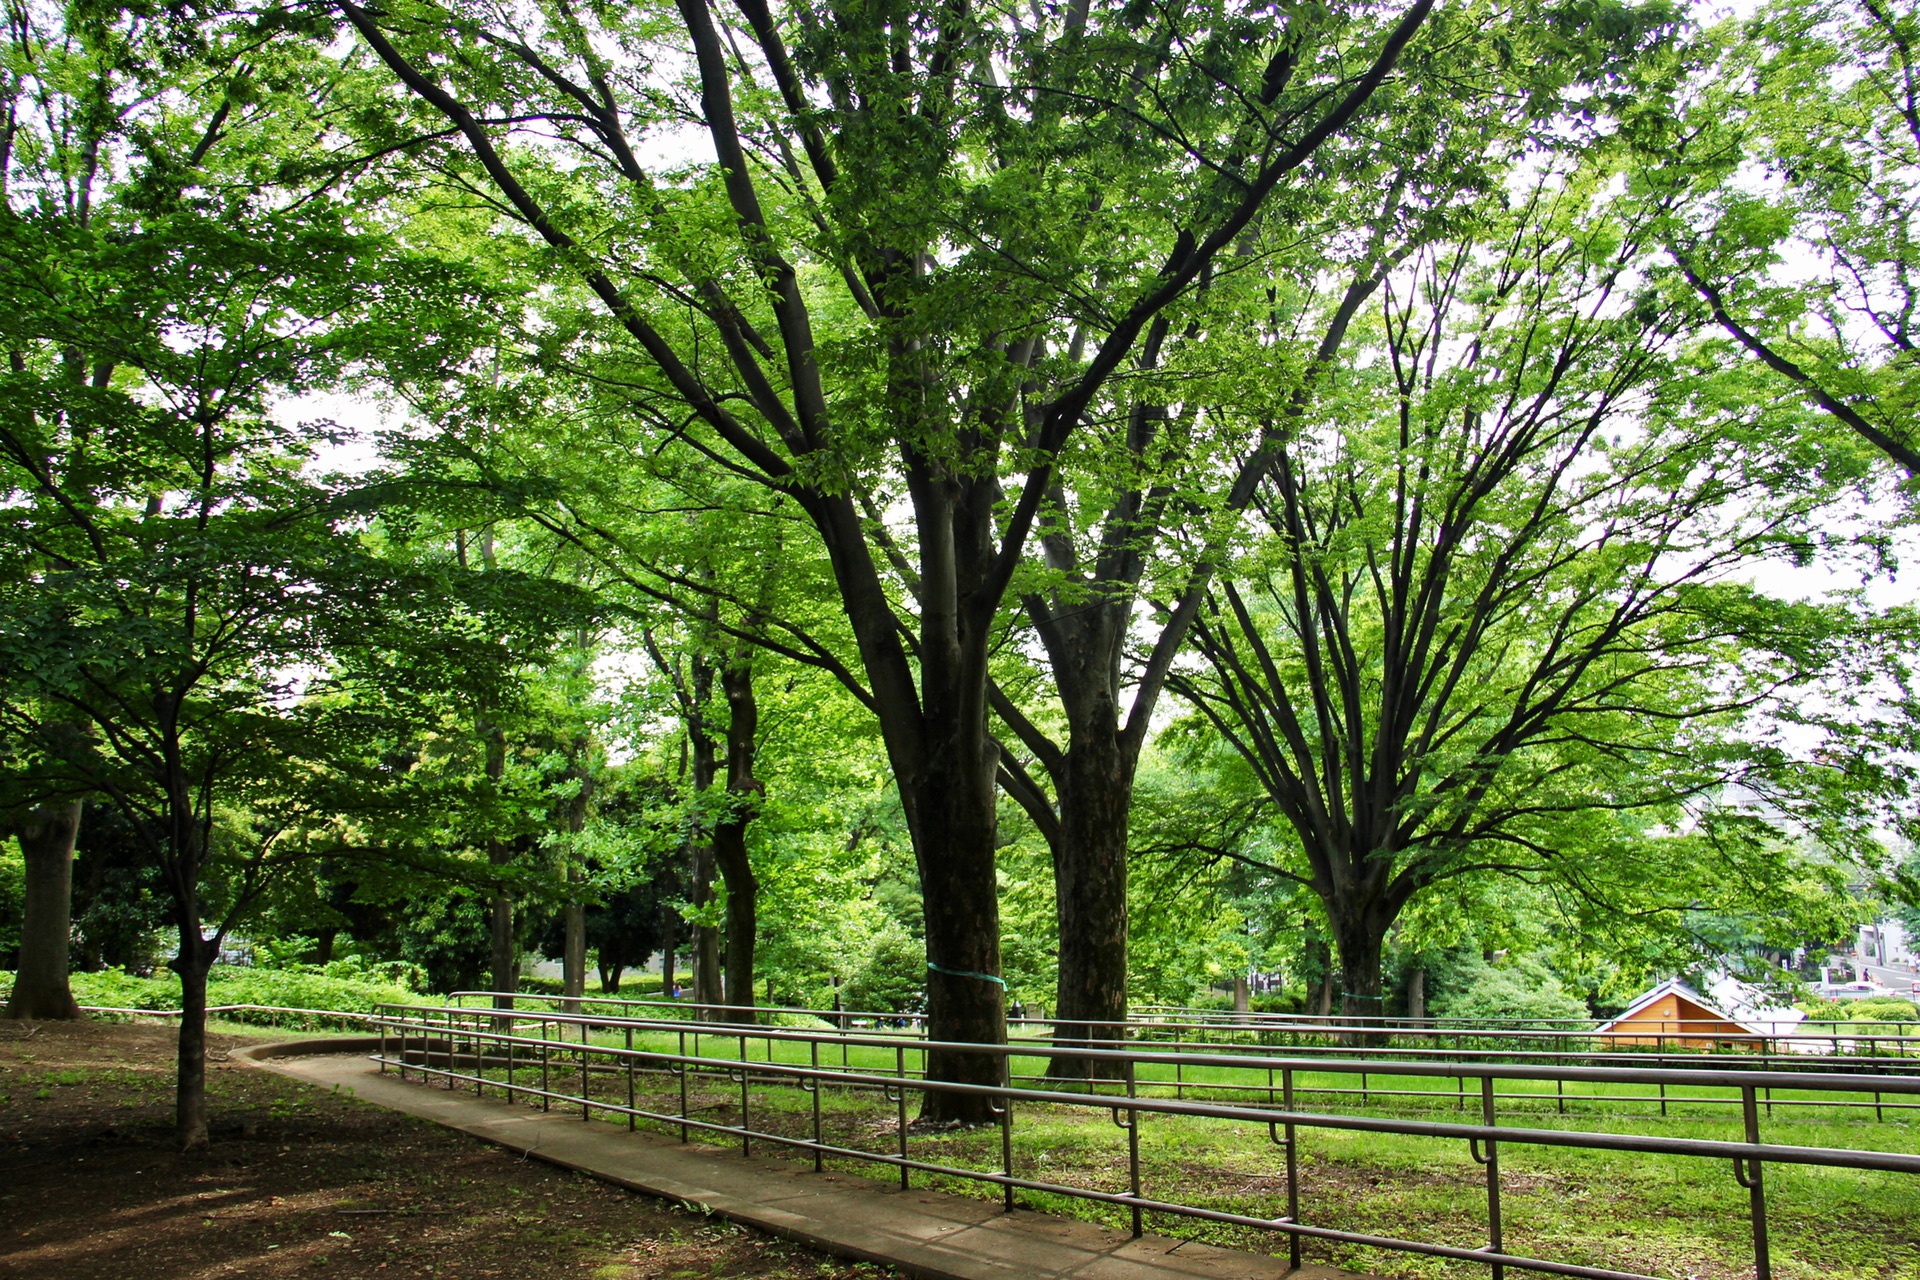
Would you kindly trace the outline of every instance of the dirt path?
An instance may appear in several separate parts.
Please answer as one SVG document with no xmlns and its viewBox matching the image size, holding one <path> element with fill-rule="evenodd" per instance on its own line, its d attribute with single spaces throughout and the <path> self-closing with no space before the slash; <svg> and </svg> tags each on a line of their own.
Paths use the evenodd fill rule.
<svg viewBox="0 0 1920 1280">
<path fill-rule="evenodd" d="M 233 1039 L 210 1036 L 209 1090 L 216 1138 L 211 1156 L 187 1159 L 171 1149 L 172 1034 L 168 1029 L 103 1023 L 29 1026 L 0 1022 L 0 1276 L 50 1280 L 179 1280 L 222 1277 L 309 1275 L 344 1280 L 425 1276 L 545 1280 L 574 1275 L 600 1280 L 679 1280 L 706 1276 L 798 1280 L 878 1279 L 884 1274 L 614 1189 L 583 1176 L 523 1160 L 434 1126 L 223 1059 Z"/>
</svg>

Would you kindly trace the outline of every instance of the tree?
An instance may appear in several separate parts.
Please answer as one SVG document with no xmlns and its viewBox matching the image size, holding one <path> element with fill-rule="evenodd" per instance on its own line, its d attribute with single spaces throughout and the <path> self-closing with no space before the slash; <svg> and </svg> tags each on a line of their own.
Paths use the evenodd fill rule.
<svg viewBox="0 0 1920 1280">
<path fill-rule="evenodd" d="M 1430 66 L 1380 88 L 1373 104 L 1393 128 L 1328 141 L 1315 153 L 1315 175 L 1277 195 L 1236 241 L 1231 261 L 1207 274 L 1191 304 L 1155 318 L 1102 417 L 1084 426 L 1074 465 L 1054 472 L 1027 569 L 1017 590 L 1045 670 L 993 689 L 995 711 L 1024 755 L 1002 752 L 1003 785 L 1026 809 L 1053 850 L 1060 961 L 1056 1008 L 1066 1044 L 1124 1040 L 1128 984 L 1127 841 L 1134 780 L 1167 676 L 1182 653 L 1207 588 L 1283 447 L 1312 406 L 1325 373 L 1346 358 L 1351 327 L 1390 273 L 1419 249 L 1452 232 L 1557 129 L 1583 136 L 1602 129 L 1635 97 L 1649 52 L 1668 35 L 1671 11 L 1651 4 L 1569 14 L 1529 6 L 1463 29 L 1440 17 L 1434 36 L 1447 42 L 1448 93 L 1422 91 Z M 1056 1056 L 1049 1075 L 1084 1076 L 1087 1060 Z M 1021 684 L 1045 687 L 1057 710 L 1037 711 Z"/>
<path fill-rule="evenodd" d="M 1634 285 L 1651 247 L 1650 226 L 1607 196 L 1607 173 L 1577 162 L 1540 173 L 1531 192 L 1476 233 L 1421 252 L 1387 281 L 1368 345 L 1375 360 L 1340 372 L 1320 410 L 1282 450 L 1258 504 L 1266 535 L 1210 593 L 1194 635 L 1204 668 L 1176 673 L 1173 685 L 1236 756 L 1246 785 L 1286 834 L 1261 847 L 1261 818 L 1218 847 L 1310 889 L 1322 904 L 1339 958 L 1343 1013 L 1370 1018 L 1381 1012 L 1381 954 L 1392 925 L 1413 898 L 1450 879 L 1490 872 L 1555 883 L 1569 897 L 1670 910 L 1728 894 L 1752 907 L 1776 889 L 1789 906 L 1794 828 L 1823 831 L 1833 847 L 1866 853 L 1865 814 L 1892 801 L 1899 774 L 1869 741 L 1874 674 L 1894 675 L 1911 641 L 1902 617 L 1875 618 L 1852 603 L 1787 603 L 1741 583 L 1758 562 L 1809 557 L 1865 465 L 1846 437 L 1822 430 L 1699 339 L 1688 310 Z"/>
<path fill-rule="evenodd" d="M 189 25 L 171 33 L 207 55 L 184 85 L 173 62 L 145 56 L 167 42 L 139 13 L 98 16 L 20 29 L 65 117 L 36 116 L 47 128 L 91 130 L 87 165 L 48 162 L 0 218 L 0 273 L 10 305 L 0 327 L 12 361 L 0 381 L 0 462 L 10 503 L 0 542 L 0 722 L 20 746 L 20 775 L 52 792 L 101 794 L 120 809 L 168 888 L 183 990 L 176 1125 L 184 1147 L 207 1145 L 203 1055 L 206 976 L 224 935 L 258 900 L 279 858 L 300 853 L 319 829 L 390 794 L 395 770 L 357 752 L 370 718 L 410 715 L 409 701 L 459 663 L 479 683 L 500 672 L 499 654 L 458 634 L 469 605 L 442 581 L 378 561 L 357 538 L 366 521 L 344 486 L 313 467 L 315 449 L 336 435 L 327 424 L 283 427 L 268 416 L 268 400 L 339 379 L 372 351 L 434 367 L 458 332 L 422 310 L 465 287 L 459 276 L 353 226 L 342 206 L 317 194 L 295 203 L 255 177 L 248 148 L 299 111 L 302 64 L 279 61 L 258 72 L 206 47 L 217 35 Z M 354 653 L 380 673 L 362 687 L 384 695 L 343 706 L 313 696 L 312 679 Z M 245 107 L 267 96 L 258 131 Z"/>
<path fill-rule="evenodd" d="M 1007 593 L 1066 446 L 1158 316 L 1183 297 L 1325 140 L 1352 124 L 1426 18 L 1431 0 L 1417 0 L 1384 31 L 1367 10 L 1299 10 L 1278 21 L 1225 6 L 1159 14 L 1144 28 L 1130 13 L 1009 14 L 956 7 L 903 15 L 739 5 L 739 24 L 699 0 L 675 8 L 527 11 L 524 22 L 426 2 L 376 11 L 342 0 L 346 22 L 419 103 L 427 120 L 405 132 L 465 187 L 485 187 L 605 308 L 600 344 L 626 347 L 689 444 L 798 505 L 825 546 L 859 654 L 851 667 L 823 653 L 879 718 L 913 838 L 927 905 L 928 1012 L 936 1040 L 998 1042 L 1004 1038 L 994 866 L 997 753 L 987 733 L 987 668 Z M 638 136 L 665 119 L 697 122 L 716 157 L 674 187 L 639 160 Z M 999 1079 L 998 1058 L 940 1050 L 928 1066 L 933 1079 L 986 1085 Z M 930 1091 L 926 1114 L 943 1119 L 986 1119 L 987 1098 Z M 508 142 L 518 126 L 535 126 L 570 149 L 569 168 Z M 694 70 L 694 84 L 648 82 L 651 50 L 665 46 Z M 1104 198 L 1116 178 L 1138 193 L 1116 207 Z M 450 129 L 463 150 L 432 147 Z"/>
</svg>

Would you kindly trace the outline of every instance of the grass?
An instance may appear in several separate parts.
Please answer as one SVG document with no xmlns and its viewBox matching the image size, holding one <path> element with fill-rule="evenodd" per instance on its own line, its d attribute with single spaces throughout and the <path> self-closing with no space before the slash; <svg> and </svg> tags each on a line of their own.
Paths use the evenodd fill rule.
<svg viewBox="0 0 1920 1280">
<path fill-rule="evenodd" d="M 1501 1190 L 1507 1251 L 1594 1266 L 1708 1280 L 1752 1275 L 1748 1196 L 1724 1159 L 1531 1146 L 1501 1143 Z M 1298 1132 L 1302 1222 L 1475 1249 L 1486 1243 L 1486 1176 L 1461 1140 L 1304 1128 Z M 1768 1164 L 1765 1180 L 1775 1276 L 1783 1280 L 1842 1277 L 1920 1280 L 1920 1188 L 1910 1175 Z M 1265 1218 L 1286 1212 L 1285 1158 L 1263 1123 L 1147 1114 L 1139 1127 L 1142 1192 L 1150 1197 Z M 1669 1086 L 1664 1117 L 1653 1086 L 1581 1085 L 1594 1098 L 1560 1098 L 1551 1082 L 1501 1081 L 1497 1108 L 1501 1126 L 1737 1140 L 1745 1137 L 1739 1107 L 1724 1105 L 1731 1091 Z M 1126 1135 L 1103 1109 L 1021 1101 L 1015 1106 L 1013 1170 L 1030 1179 L 1111 1191 L 1128 1188 Z M 1846 1098 L 1847 1107 L 1807 1090 L 1775 1090 L 1759 1131 L 1768 1144 L 1920 1152 L 1920 1111 L 1887 1109 L 1876 1120 L 1870 1091 Z M 1368 1073 L 1364 1093 L 1353 1076 L 1304 1070 L 1295 1076 L 1298 1109 L 1329 1114 L 1471 1121 L 1479 1119 L 1476 1083 Z M 870 1092 L 827 1089 L 821 1095 L 823 1138 L 839 1146 L 880 1153 L 898 1150 L 897 1106 Z M 1265 1105 L 1266 1070 L 1148 1066 L 1139 1072 L 1139 1093 Z M 1306 1258 L 1390 1277 L 1484 1277 L 1485 1265 L 1424 1258 L 1409 1253 L 1309 1241 Z M 999 1129 L 926 1132 L 908 1129 L 913 1158 L 989 1173 L 1001 1169 Z M 812 1096 L 757 1075 L 749 1079 L 752 1128 L 798 1138 L 812 1135 Z M 1149 1229 L 1236 1247 L 1284 1254 L 1286 1241 L 1274 1231 L 1171 1217 L 1149 1221 Z M 689 1115 L 718 1124 L 738 1124 L 740 1085 L 718 1071 L 689 1079 Z M 1076 1198 L 1022 1191 L 1021 1204 L 1124 1228 L 1127 1210 Z M 900 1047 L 848 1046 L 844 1065 L 872 1072 L 917 1071 L 919 1054 L 904 1041 Z M 673 1115 L 681 1105 L 678 1081 L 644 1073 L 635 1079 L 639 1107 Z M 686 1046 L 709 1058 L 739 1060 L 740 1039 L 688 1028 Z M 914 1173 L 914 1184 L 998 1200 L 1000 1187 L 959 1177 Z M 624 1104 L 625 1079 L 602 1075 L 593 1080 L 596 1100 Z M 679 1033 L 637 1035 L 635 1049 L 678 1051 Z M 899 1175 L 887 1166 L 844 1160 L 833 1167 L 889 1181 Z M 578 1089 L 576 1056 L 553 1066 L 555 1089 Z M 808 1045 L 775 1042 L 776 1062 L 810 1063 Z M 1015 1075 L 1038 1075 L 1046 1062 L 1039 1054 L 1014 1058 Z M 811 1160 L 810 1154 L 756 1142 L 756 1152 Z M 694 1140 L 728 1143 L 738 1138 L 693 1130 Z M 749 1040 L 748 1058 L 762 1061 L 768 1042 Z M 594 1045 L 624 1045 L 624 1035 L 601 1033 Z M 820 1065 L 838 1069 L 842 1055 L 828 1048 Z M 678 1134 L 678 1123 L 641 1122 L 657 1131 Z M 523 1065 L 515 1074 L 522 1087 L 537 1078 Z"/>
</svg>

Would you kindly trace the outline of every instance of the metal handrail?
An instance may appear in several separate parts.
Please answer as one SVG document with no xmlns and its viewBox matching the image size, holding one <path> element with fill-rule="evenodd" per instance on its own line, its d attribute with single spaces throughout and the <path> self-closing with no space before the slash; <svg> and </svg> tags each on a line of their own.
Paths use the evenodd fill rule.
<svg viewBox="0 0 1920 1280">
<path fill-rule="evenodd" d="M 1341 1059 L 1174 1053 L 1061 1047 L 1055 1053 L 1106 1065 L 1124 1076 L 1126 1094 L 1020 1087 L 1002 1070 L 1003 1084 L 983 1085 L 929 1080 L 906 1073 L 906 1045 L 899 1037 L 833 1034 L 741 1025 L 709 1030 L 674 1020 L 624 1020 L 542 1011 L 389 1006 L 373 1020 L 381 1035 L 380 1065 L 481 1088 L 502 1083 L 486 1077 L 483 1045 L 505 1051 L 509 1097 L 516 1051 L 537 1049 L 545 1063 L 555 1049 L 580 1056 L 581 1093 L 519 1086 L 528 1095 L 609 1113 L 679 1125 L 684 1138 L 693 1129 L 738 1137 L 746 1150 L 754 1139 L 812 1152 L 817 1168 L 827 1155 L 899 1167 L 903 1185 L 914 1168 L 999 1185 L 1007 1190 L 1031 1189 L 1129 1207 L 1138 1233 L 1143 1210 L 1252 1226 L 1286 1233 L 1297 1266 L 1301 1238 L 1329 1239 L 1438 1256 L 1567 1275 L 1646 1280 L 1631 1273 L 1514 1255 L 1501 1247 L 1498 1153 L 1501 1143 L 1730 1160 L 1749 1197 L 1757 1276 L 1769 1280 L 1763 1169 L 1771 1163 L 1920 1174 L 1918 1155 L 1764 1143 L 1759 1140 L 1759 1090 L 1780 1086 L 1815 1092 L 1862 1093 L 1862 1078 L 1844 1073 L 1691 1070 L 1453 1062 L 1384 1064 L 1390 1074 L 1480 1079 L 1482 1120 L 1477 1124 L 1305 1111 L 1295 1105 L 1296 1073 L 1379 1073 L 1383 1064 Z M 1299 1222 L 1295 1146 L 1299 1129 L 1344 1130 L 1467 1142 L 1487 1171 L 1489 1244 L 1478 1250 L 1350 1232 Z M 1138 1124 L 1152 1114 L 1264 1124 L 1289 1157 L 1288 1214 L 1264 1218 L 1147 1197 L 1140 1190 Z M 1498 1126 L 1493 1083 L 1503 1079 L 1675 1084 L 1738 1090 L 1747 1141 Z M 1011 1129 L 1016 1102 L 1107 1109 L 1128 1134 L 1130 1181 L 1127 1192 L 1102 1191 L 1017 1176 L 1012 1168 Z M 985 1096 L 992 1103 L 1002 1126 L 1003 1167 L 998 1173 L 915 1160 L 906 1151 L 906 1090 Z M 1138 1066 L 1171 1063 L 1279 1073 L 1286 1104 L 1261 1107 L 1209 1101 L 1138 1096 Z M 822 1087 L 881 1091 L 899 1108 L 899 1154 L 861 1151 L 822 1141 L 818 1100 Z M 812 1140 L 754 1129 L 750 1123 L 751 1083 L 790 1085 L 813 1096 Z M 688 1074 L 721 1074 L 741 1085 L 741 1121 L 737 1126 L 690 1116 L 685 1081 Z M 679 1114 L 637 1107 L 632 1075 L 644 1067 L 680 1076 Z M 893 1073 L 817 1065 L 823 1042 L 893 1050 L 897 1067 Z M 594 1058 L 627 1075 L 627 1105 L 592 1098 L 589 1065 Z M 911 1048 L 999 1056 L 1006 1064 L 1032 1047 L 915 1040 Z M 680 1052 L 631 1047 L 634 1031 L 678 1032 Z M 1920 1097 L 1920 1077 L 1879 1077 L 1870 1082 L 1873 1091 Z M 740 1057 L 715 1057 L 697 1052 L 702 1034 L 741 1042 Z M 812 1045 L 808 1064 L 771 1060 L 776 1041 Z M 628 1047 L 593 1045 L 588 1038 L 594 1026 L 625 1029 Z M 769 1042 L 769 1061 L 748 1061 L 749 1039 Z M 443 1037 L 445 1068 L 433 1067 L 433 1038 Z M 475 1072 L 459 1072 L 461 1040 L 467 1044 Z M 517 1034 L 518 1023 L 540 1022 L 540 1037 Z M 417 1033 L 423 1042 L 415 1062 L 408 1045 Z M 400 1037 L 399 1057 L 388 1054 L 389 1037 Z M 685 1052 L 685 1035 L 696 1036 L 696 1052 Z M 572 1025 L 580 1025 L 580 1039 L 564 1038 Z"/>
<path fill-rule="evenodd" d="M 1858 1024 L 1835 1023 L 1831 1032 L 1731 1033 L 1710 1031 L 1717 1024 L 1698 1020 L 1667 1019 L 1661 1028 L 1630 1028 L 1615 1032 L 1505 1029 L 1485 1026 L 1421 1027 L 1390 1019 L 1301 1021 L 1290 1015 L 1235 1014 L 1232 1021 L 1179 1022 L 1131 1020 L 1124 1025 L 1130 1044 L 1168 1030 L 1358 1038 L 1397 1037 L 1455 1041 L 1453 1048 L 1437 1043 L 1427 1047 L 1339 1043 L 1319 1047 L 1335 1052 L 1457 1054 L 1484 1052 L 1628 1057 L 1639 1061 L 1650 1055 L 1671 1053 L 1689 1060 L 1700 1055 L 1685 1043 L 1705 1040 L 1750 1057 L 1752 1047 L 1771 1057 L 1773 1047 L 1794 1044 L 1826 1050 L 1824 1055 L 1793 1053 L 1793 1057 L 1818 1056 L 1884 1058 L 1920 1057 L 1920 1035 L 1888 1034 L 1850 1029 Z M 793 1006 L 738 1006 L 586 995 L 574 997 L 535 992 L 512 994 L 511 999 L 544 1004 L 673 1010 L 677 1021 L 703 1020 L 716 1025 L 736 1025 L 742 1015 L 783 1014 L 815 1017 L 832 1025 L 836 1035 L 848 1033 L 850 1020 L 895 1018 L 907 1024 L 893 1030 L 898 1034 L 924 1036 L 925 1015 L 850 1010 L 826 1011 Z M 1007 1018 L 1008 1033 L 1020 1032 L 1030 1042 L 1070 1046 L 1109 1040 L 1104 1036 L 1062 1034 L 1060 1027 L 1112 1028 L 1115 1023 L 1032 1018 Z M 508 999 L 506 993 L 460 991 L 446 997 L 450 1004 L 475 998 Z M 1484 1049 L 1463 1047 L 1465 1042 L 1537 1043 L 1548 1047 Z M 1597 1041 L 1647 1047 L 1591 1048 Z M 1213 1043 L 1202 1039 L 1175 1044 Z"/>
</svg>

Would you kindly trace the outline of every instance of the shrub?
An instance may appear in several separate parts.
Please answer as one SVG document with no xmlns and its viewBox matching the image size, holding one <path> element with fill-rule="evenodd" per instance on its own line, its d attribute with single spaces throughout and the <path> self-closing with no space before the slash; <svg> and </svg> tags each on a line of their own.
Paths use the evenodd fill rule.
<svg viewBox="0 0 1920 1280">
<path fill-rule="evenodd" d="M 1531 956 L 1515 957 L 1498 966 L 1485 964 L 1477 955 L 1459 965 L 1452 976 L 1456 985 L 1434 1001 L 1435 1012 L 1447 1018 L 1479 1022 L 1517 1019 L 1538 1021 L 1589 1018 L 1589 1012 L 1584 1002 L 1566 991 L 1546 965 Z"/>
<path fill-rule="evenodd" d="M 215 966 L 209 973 L 209 1006 L 248 1004 L 274 1006 L 290 1010 L 365 1013 L 384 1003 L 421 1003 L 425 998 L 393 975 L 370 971 L 353 959 L 325 966 L 293 965 L 277 968 Z M 117 969 L 70 975 L 75 1001 L 88 1007 L 161 1011 L 179 1009 L 181 992 L 178 976 L 164 969 L 147 979 Z M 257 1024 L 306 1028 L 336 1025 L 334 1020 L 314 1017 L 302 1012 L 272 1012 L 254 1010 L 218 1015 Z"/>
<path fill-rule="evenodd" d="M 899 926 L 891 924 L 875 936 L 872 947 L 859 968 L 843 988 L 843 1003 L 849 1010 L 895 1013 L 916 1012 L 924 1002 L 925 955 L 923 945 Z"/>
</svg>

